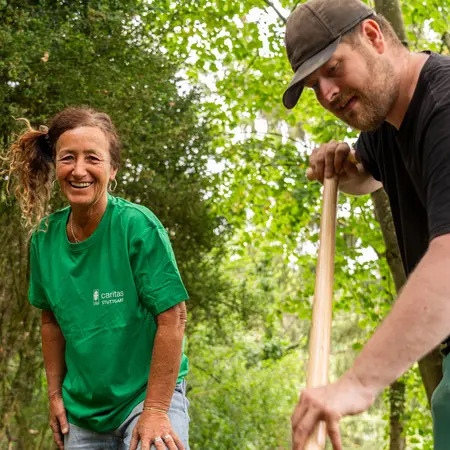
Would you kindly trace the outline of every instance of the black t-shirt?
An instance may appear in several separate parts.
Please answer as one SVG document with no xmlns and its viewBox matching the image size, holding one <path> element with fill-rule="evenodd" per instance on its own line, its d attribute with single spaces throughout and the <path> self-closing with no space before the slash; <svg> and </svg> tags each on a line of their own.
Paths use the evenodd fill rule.
<svg viewBox="0 0 450 450">
<path fill-rule="evenodd" d="M 433 238 L 450 232 L 450 57 L 428 52 L 430 55 L 421 71 L 416 89 L 399 131 L 386 122 L 374 132 L 364 132 L 360 134 L 356 147 L 364 167 L 374 178 L 382 182 L 389 198 L 400 250 L 406 274 L 409 275 L 426 252 L 429 243 Z"/>
</svg>

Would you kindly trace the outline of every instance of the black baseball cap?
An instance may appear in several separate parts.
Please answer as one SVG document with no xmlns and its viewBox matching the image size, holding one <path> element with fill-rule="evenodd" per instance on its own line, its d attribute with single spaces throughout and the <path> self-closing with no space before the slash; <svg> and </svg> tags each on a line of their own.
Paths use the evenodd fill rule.
<svg viewBox="0 0 450 450">
<path fill-rule="evenodd" d="M 286 27 L 285 42 L 288 59 L 295 74 L 283 96 L 283 102 L 286 108 L 291 109 L 297 104 L 304 87 L 303 80 L 329 60 L 335 51 L 343 35 L 365 19 L 375 14 L 374 10 L 364 3 L 358 0 L 309 0 L 296 8 L 288 19 Z"/>
</svg>

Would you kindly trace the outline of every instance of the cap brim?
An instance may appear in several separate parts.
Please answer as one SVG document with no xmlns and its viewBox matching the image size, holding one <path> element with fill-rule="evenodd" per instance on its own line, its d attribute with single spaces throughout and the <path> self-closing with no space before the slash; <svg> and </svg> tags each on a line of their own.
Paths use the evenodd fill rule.
<svg viewBox="0 0 450 450">
<path fill-rule="evenodd" d="M 338 38 L 322 50 L 307 60 L 297 69 L 291 82 L 283 95 L 283 103 L 286 108 L 291 109 L 296 105 L 302 93 L 304 87 L 303 80 L 319 68 L 329 60 L 335 51 L 340 42 L 341 38 L 340 35 Z"/>
</svg>

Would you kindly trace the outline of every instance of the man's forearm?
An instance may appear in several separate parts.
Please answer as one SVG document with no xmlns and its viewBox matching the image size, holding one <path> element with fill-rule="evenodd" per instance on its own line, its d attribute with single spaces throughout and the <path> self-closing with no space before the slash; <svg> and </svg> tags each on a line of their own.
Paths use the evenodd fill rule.
<svg viewBox="0 0 450 450">
<path fill-rule="evenodd" d="M 180 366 L 182 351 L 182 345 L 184 333 L 184 323 L 181 322 L 175 325 L 159 324 L 155 338 L 152 359 L 145 403 L 145 407 L 161 409 L 167 411 L 169 408 L 178 376 Z"/>
<path fill-rule="evenodd" d="M 412 364 L 434 348 L 450 333 L 450 235 L 444 235 L 432 241 L 427 252 L 409 279 L 394 305 L 389 315 L 377 329 L 360 354 L 348 374 L 356 376 L 362 384 L 377 394 L 403 374 Z"/>
<path fill-rule="evenodd" d="M 357 196 L 369 194 L 383 187 L 383 184 L 376 180 L 368 173 L 364 170 L 361 164 L 358 164 L 359 175 L 355 177 L 350 177 L 339 182 L 339 190 L 344 193 Z"/>
<path fill-rule="evenodd" d="M 42 323 L 42 345 L 45 369 L 47 379 L 49 396 L 57 395 L 61 393 L 62 384 L 66 373 L 65 354 L 65 339 L 59 326 L 51 313 L 43 312 Z M 54 319 L 48 320 L 49 315 Z"/>
</svg>

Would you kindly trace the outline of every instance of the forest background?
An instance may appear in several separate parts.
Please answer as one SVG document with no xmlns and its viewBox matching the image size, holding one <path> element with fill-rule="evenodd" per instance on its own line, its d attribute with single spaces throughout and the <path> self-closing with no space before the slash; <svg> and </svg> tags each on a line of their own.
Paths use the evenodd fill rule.
<svg viewBox="0 0 450 450">
<path fill-rule="evenodd" d="M 333 139 L 354 142 L 358 135 L 321 109 L 310 92 L 304 94 L 301 103 L 291 112 L 282 107 L 281 96 L 292 75 L 282 45 L 286 18 L 299 1 L 289 0 L 11 0 L 0 0 L 0 139 L 4 150 L 22 127 L 14 118 L 26 117 L 37 127 L 67 105 L 87 104 L 109 113 L 118 127 L 125 148 L 116 194 L 152 208 L 169 231 L 182 276 L 190 293 L 187 352 L 190 359 L 189 388 L 192 450 L 273 450 L 290 449 L 290 417 L 305 379 L 320 212 L 321 185 L 305 180 L 309 152 L 318 144 Z M 28 250 L 16 203 L 7 195 L 5 175 L 0 180 L 0 449 L 53 449 L 51 433 L 48 426 L 46 388 L 40 348 L 40 315 L 27 300 Z M 338 219 L 331 367 L 331 381 L 342 374 L 388 311 L 404 280 L 386 196 L 382 190 L 373 195 L 358 198 L 340 195 Z M 366 414 L 342 421 L 345 449 L 433 449 L 429 398 L 440 377 L 440 355 L 435 350 L 386 391 Z M 367 2 L 391 21 L 400 37 L 414 51 L 428 49 L 445 54 L 450 53 L 449 0 L 376 0 Z M 52 207 L 61 207 L 61 199 L 56 198 Z"/>
</svg>

